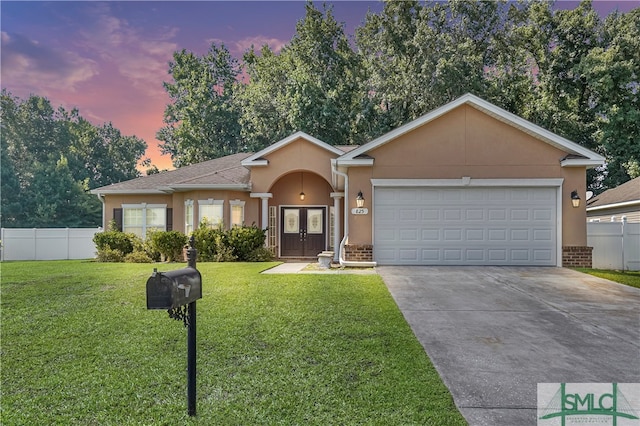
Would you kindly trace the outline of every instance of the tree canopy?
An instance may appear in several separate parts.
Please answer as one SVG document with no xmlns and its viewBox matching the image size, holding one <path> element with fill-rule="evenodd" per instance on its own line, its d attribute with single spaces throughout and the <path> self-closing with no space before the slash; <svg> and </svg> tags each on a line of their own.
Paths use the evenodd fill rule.
<svg viewBox="0 0 640 426">
<path fill-rule="evenodd" d="M 352 40 L 344 33 L 344 25 L 336 21 L 329 6 L 320 11 L 310 1 L 306 6 L 306 15 L 298 23 L 292 40 L 277 53 L 266 45 L 249 49 L 240 62 L 233 58 L 225 47 L 212 44 L 208 54 L 201 56 L 183 50 L 175 54 L 169 70 L 174 82 L 164 84 L 172 102 L 165 111 L 166 126 L 157 134 L 177 166 L 237 152 L 258 150 L 300 129 L 331 144 L 363 144 L 470 91 L 549 130 L 606 156 L 607 166 L 590 174 L 590 189 L 603 190 L 640 175 L 640 112 L 638 96 L 640 70 L 640 8 L 627 13 L 614 13 L 602 20 L 587 0 L 583 0 L 574 10 L 555 10 L 551 2 L 461 1 L 448 2 L 386 1 L 381 12 L 368 14 Z M 249 81 L 237 79 L 244 72 Z"/>
<path fill-rule="evenodd" d="M 87 192 L 91 189 L 139 176 L 136 166 L 146 149 L 146 142 L 134 136 L 123 136 L 110 122 L 100 126 L 94 126 L 80 116 L 77 110 L 67 111 L 62 108 L 54 109 L 46 98 L 33 95 L 24 101 L 2 90 L 0 115 L 1 123 L 0 141 L 1 153 L 0 163 L 1 175 L 1 209 L 0 221 L 2 227 L 86 227 L 99 226 L 102 222 L 102 206 L 97 197 Z"/>
</svg>

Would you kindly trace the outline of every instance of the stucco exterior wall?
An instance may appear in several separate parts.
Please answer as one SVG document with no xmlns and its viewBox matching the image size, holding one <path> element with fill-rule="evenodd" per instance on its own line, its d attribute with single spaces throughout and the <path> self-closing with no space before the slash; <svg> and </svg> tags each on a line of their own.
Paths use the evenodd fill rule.
<svg viewBox="0 0 640 426">
<path fill-rule="evenodd" d="M 330 184 L 323 177 L 311 172 L 307 172 L 295 171 L 280 178 L 271 188 L 273 196 L 269 201 L 269 205 L 279 206 L 282 205 L 303 205 L 326 206 L 333 205 L 333 200 L 330 196 L 332 189 Z M 300 200 L 299 195 L 302 190 L 305 194 L 305 201 Z"/>
<path fill-rule="evenodd" d="M 128 195 L 106 195 L 104 198 L 104 219 L 103 228 L 107 229 L 110 222 L 114 219 L 113 212 L 114 208 L 121 208 L 123 204 L 138 204 L 142 203 L 153 204 L 166 204 L 167 208 L 173 208 L 173 197 L 169 194 L 132 194 Z"/>
<path fill-rule="evenodd" d="M 374 161 L 373 167 L 349 167 L 349 201 L 353 204 L 358 190 L 362 191 L 370 211 L 368 215 L 349 215 L 349 244 L 372 244 L 373 197 L 371 179 L 460 179 L 466 176 L 472 179 L 523 179 L 564 178 L 562 189 L 562 246 L 586 246 L 586 211 L 583 202 L 580 208 L 572 208 L 570 198 L 571 191 L 577 190 L 579 194 L 586 194 L 585 167 L 561 167 L 560 162 L 565 152 L 467 105 L 464 105 L 369 152 Z"/>
<path fill-rule="evenodd" d="M 113 208 L 122 208 L 122 204 L 139 204 L 143 203 L 152 204 L 166 204 L 167 208 L 173 208 L 173 229 L 181 232 L 185 232 L 185 202 L 188 198 L 194 201 L 195 221 L 194 225 L 197 226 L 198 216 L 198 200 L 206 200 L 210 199 L 220 200 L 224 200 L 224 222 L 227 226 L 230 222 L 230 201 L 235 200 L 245 201 L 244 216 L 244 223 L 249 226 L 253 224 L 259 225 L 260 218 L 259 213 L 259 201 L 250 197 L 248 192 L 236 191 L 217 191 L 199 190 L 197 191 L 179 192 L 171 194 L 146 195 L 142 194 L 120 195 L 109 195 L 105 196 L 105 222 L 102 226 L 106 227 L 113 218 Z"/>
<path fill-rule="evenodd" d="M 586 223 L 586 203 L 585 199 L 586 189 L 586 172 L 584 167 L 567 167 L 562 168 L 564 180 L 561 199 L 563 216 L 562 221 L 562 246 L 587 246 Z M 572 207 L 571 200 L 571 191 L 576 190 L 582 197 L 580 207 L 576 208 Z"/>
<path fill-rule="evenodd" d="M 458 179 L 465 175 L 477 179 L 484 178 L 541 178 L 562 177 L 560 162 L 566 153 L 511 126 L 491 117 L 472 107 L 464 105 L 433 121 L 370 152 L 375 161 L 372 173 L 372 178 L 401 178 Z"/>
<path fill-rule="evenodd" d="M 302 138 L 298 139 L 269 154 L 266 158 L 269 162 L 268 166 L 251 167 L 252 192 L 257 193 L 262 193 L 273 192 L 271 187 L 277 182 L 279 178 L 294 171 L 305 171 L 312 172 L 324 178 L 327 182 L 331 182 L 331 167 L 330 160 L 338 156 Z"/>
</svg>

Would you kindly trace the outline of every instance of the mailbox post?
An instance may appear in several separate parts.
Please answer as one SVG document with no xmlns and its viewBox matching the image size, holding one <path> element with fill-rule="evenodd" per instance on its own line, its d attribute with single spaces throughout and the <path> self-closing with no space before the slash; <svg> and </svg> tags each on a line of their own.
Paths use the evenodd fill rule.
<svg viewBox="0 0 640 426">
<path fill-rule="evenodd" d="M 187 389 L 188 411 L 189 416 L 196 416 L 196 299 L 188 304 L 187 320 L 188 324 L 187 329 Z M 196 270 L 196 263 L 197 251 L 194 245 L 194 237 L 190 237 L 190 245 L 187 251 L 188 267 Z"/>
<path fill-rule="evenodd" d="M 196 301 L 202 298 L 202 280 L 200 272 L 196 268 L 196 261 L 197 253 L 193 235 L 189 242 L 190 246 L 187 251 L 188 266 L 182 269 L 168 272 L 158 272 L 156 268 L 146 284 L 147 302 L 147 309 L 167 309 L 171 318 L 184 320 L 187 330 L 187 392 L 188 412 L 189 416 L 196 416 Z"/>
</svg>

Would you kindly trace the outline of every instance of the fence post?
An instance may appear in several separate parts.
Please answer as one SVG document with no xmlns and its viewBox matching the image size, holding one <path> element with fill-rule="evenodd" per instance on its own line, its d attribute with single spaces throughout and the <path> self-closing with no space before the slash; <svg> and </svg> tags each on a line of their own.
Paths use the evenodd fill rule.
<svg viewBox="0 0 640 426">
<path fill-rule="evenodd" d="M 33 260 L 39 260 L 37 256 L 38 255 L 37 250 L 37 228 L 33 228 L 33 252 L 32 250 L 33 256 Z"/>
<path fill-rule="evenodd" d="M 622 227 L 621 231 L 622 238 L 621 236 L 622 250 L 622 271 L 624 271 L 628 268 L 626 268 L 625 259 L 625 225 L 627 220 L 627 216 L 623 216 L 621 222 L 621 227 Z"/>
</svg>

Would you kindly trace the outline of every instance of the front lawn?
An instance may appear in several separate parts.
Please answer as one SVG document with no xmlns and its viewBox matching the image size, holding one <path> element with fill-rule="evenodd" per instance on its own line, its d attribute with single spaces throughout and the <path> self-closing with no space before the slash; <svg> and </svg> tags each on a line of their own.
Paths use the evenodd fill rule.
<svg viewBox="0 0 640 426">
<path fill-rule="evenodd" d="M 258 272 L 274 264 L 228 263 L 199 263 L 203 278 L 203 299 L 198 302 L 197 418 L 186 416 L 186 331 L 181 322 L 170 319 L 165 311 L 146 311 L 145 283 L 154 266 L 147 264 L 110 264 L 77 261 L 13 262 L 2 264 L 1 306 L 1 425 L 154 425 L 201 424 L 205 425 L 306 424 L 452 425 L 466 424 L 452 402 L 452 398 L 377 275 L 262 275 Z M 160 271 L 181 268 L 185 264 L 156 265 Z"/>
<path fill-rule="evenodd" d="M 634 287 L 640 288 L 640 271 L 626 271 L 606 270 L 594 269 L 580 268 L 576 268 L 578 271 L 623 284 Z"/>
</svg>

